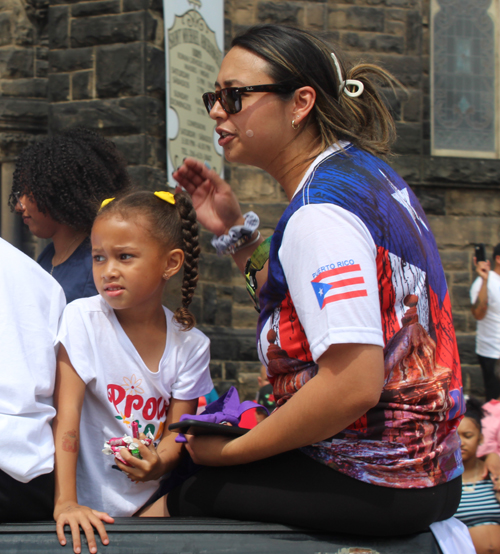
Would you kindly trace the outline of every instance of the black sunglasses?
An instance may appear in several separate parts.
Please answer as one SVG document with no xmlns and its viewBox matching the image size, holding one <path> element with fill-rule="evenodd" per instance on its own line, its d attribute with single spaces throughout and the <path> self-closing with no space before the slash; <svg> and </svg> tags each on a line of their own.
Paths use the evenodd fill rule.
<svg viewBox="0 0 500 554">
<path fill-rule="evenodd" d="M 222 89 L 218 91 L 204 93 L 202 97 L 206 108 L 209 114 L 218 100 L 225 112 L 229 114 L 234 114 L 239 112 L 242 108 L 241 98 L 243 93 L 256 92 L 290 93 L 298 88 L 289 85 L 281 84 L 269 84 L 262 85 L 239 87 L 231 87 Z"/>
</svg>

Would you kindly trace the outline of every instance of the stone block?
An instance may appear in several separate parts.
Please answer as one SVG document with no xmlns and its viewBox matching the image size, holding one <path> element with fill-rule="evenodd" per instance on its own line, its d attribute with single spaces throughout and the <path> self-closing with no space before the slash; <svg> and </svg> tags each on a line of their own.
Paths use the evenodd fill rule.
<svg viewBox="0 0 500 554">
<path fill-rule="evenodd" d="M 235 328 L 257 329 L 256 328 L 258 318 L 258 314 L 251 303 L 251 305 L 247 307 L 233 307 L 232 314 L 232 323 Z"/>
<path fill-rule="evenodd" d="M 101 99 L 84 102 L 72 102 L 71 104 L 54 106 L 51 112 L 51 131 L 58 132 L 69 126 L 86 126 L 91 128 L 98 129 L 106 135 L 139 134 L 145 131 L 144 115 L 150 111 L 148 106 L 152 100 L 145 97 L 131 97 L 133 98 Z"/>
<path fill-rule="evenodd" d="M 13 36 L 11 31 L 13 26 L 11 22 L 12 16 L 12 12 L 0 12 L 0 47 L 3 46 L 9 45 L 13 43 Z"/>
<path fill-rule="evenodd" d="M 307 6 L 306 9 L 306 21 L 307 27 L 312 29 L 319 30 L 323 30 L 325 24 L 327 13 L 326 6 L 322 3 L 314 3 Z"/>
<path fill-rule="evenodd" d="M 47 79 L 40 79 L 35 78 L 31 79 L 26 79 L 4 80 L 1 84 L 1 95 L 5 97 L 11 96 L 15 97 L 36 98 L 47 98 Z"/>
<path fill-rule="evenodd" d="M 328 6 L 329 10 L 328 19 L 328 27 L 338 29 L 364 31 L 382 33 L 384 32 L 384 11 L 376 8 L 356 6 L 340 6 L 334 4 Z"/>
<path fill-rule="evenodd" d="M 499 218 L 491 217 L 486 217 L 480 218 L 464 216 L 437 216 L 431 215 L 428 217 L 433 233 L 440 248 L 448 248 L 459 249 L 476 243 L 483 242 L 486 244 L 493 244 L 497 242 L 500 235 L 500 225 Z M 472 252 L 469 250 L 468 255 Z"/>
<path fill-rule="evenodd" d="M 145 22 L 145 40 L 153 44 L 158 47 L 163 48 L 164 46 L 164 26 L 162 17 L 150 11 L 146 11 L 144 16 Z"/>
<path fill-rule="evenodd" d="M 468 364 L 473 365 L 477 363 L 477 357 L 475 353 L 475 336 L 472 334 L 467 334 L 457 333 L 457 342 L 461 364 Z"/>
<path fill-rule="evenodd" d="M 459 184 L 486 184 L 495 186 L 497 190 L 500 185 L 500 164 L 498 160 L 481 159 L 471 158 L 445 157 L 430 157 L 423 166 L 424 169 L 423 176 L 424 181 L 432 183 L 450 183 L 456 187 Z"/>
<path fill-rule="evenodd" d="M 469 364 L 462 364 L 462 377 L 464 393 L 470 395 L 480 398 L 481 400 L 485 400 L 484 395 L 484 382 L 483 382 L 481 370 L 477 362 L 475 365 Z"/>
<path fill-rule="evenodd" d="M 224 378 L 228 380 L 235 380 L 237 379 L 240 368 L 240 364 L 239 363 L 231 362 L 227 362 L 225 363 L 224 372 Z"/>
<path fill-rule="evenodd" d="M 149 5 L 149 0 L 123 0 L 123 12 L 129 12 L 141 10 L 148 9 Z"/>
<path fill-rule="evenodd" d="M 392 55 L 380 53 L 375 54 L 367 52 L 364 56 L 365 61 L 375 63 L 382 66 L 395 76 L 405 86 L 411 88 L 420 88 L 420 84 L 422 79 L 422 64 L 420 56 Z"/>
<path fill-rule="evenodd" d="M 421 122 L 422 118 L 422 95 L 420 90 L 407 89 L 407 93 L 402 99 L 402 119 L 406 122 Z"/>
<path fill-rule="evenodd" d="M 258 375 L 253 373 L 248 373 L 240 372 L 237 376 L 237 385 L 240 401 L 249 400 L 254 400 L 258 391 Z"/>
<path fill-rule="evenodd" d="M 0 163 L 9 162 L 14 162 L 21 151 L 32 143 L 38 136 L 30 134 L 24 131 L 22 132 L 0 132 Z"/>
<path fill-rule="evenodd" d="M 215 254 L 210 254 L 202 252 L 200 260 L 200 279 L 215 282 L 222 284 L 231 284 L 232 278 L 232 273 L 231 260 L 227 257 L 220 257 Z"/>
<path fill-rule="evenodd" d="M 223 371 L 222 363 L 220 362 L 211 361 L 210 364 L 210 371 L 212 379 L 221 379 L 222 377 L 222 369 Z"/>
<path fill-rule="evenodd" d="M 453 283 L 456 284 L 464 284 L 470 286 L 475 278 L 476 274 L 473 275 L 471 271 L 467 270 L 463 270 L 465 271 L 456 271 L 452 273 L 453 279 Z"/>
<path fill-rule="evenodd" d="M 35 77 L 38 78 L 44 78 L 48 77 L 49 64 L 48 61 L 44 60 L 36 60 L 35 63 Z"/>
<path fill-rule="evenodd" d="M 65 48 L 69 46 L 68 26 L 69 24 L 69 6 L 50 6 L 49 11 L 48 20 L 49 42 L 49 46 L 51 50 Z"/>
<path fill-rule="evenodd" d="M 465 314 L 460 312 L 457 310 L 453 310 L 453 325 L 456 333 L 463 333 L 467 332 L 467 318 Z"/>
<path fill-rule="evenodd" d="M 429 187 L 416 187 L 413 189 L 422 207 L 427 215 L 445 215 L 446 204 L 445 201 L 445 191 L 432 189 Z"/>
<path fill-rule="evenodd" d="M 302 9 L 300 4 L 289 2 L 259 2 L 257 5 L 257 21 L 260 23 L 271 23 L 280 24 L 299 25 L 300 21 L 300 13 Z"/>
<path fill-rule="evenodd" d="M 152 166 L 158 167 L 165 170 L 166 166 L 166 149 L 165 138 L 163 137 L 160 138 L 147 135 L 146 146 L 146 164 Z M 167 179 L 169 178 L 167 175 Z"/>
<path fill-rule="evenodd" d="M 440 255 L 441 261 L 445 270 L 454 271 L 461 271 L 465 270 L 469 267 L 471 256 L 469 252 L 461 250 L 453 250 L 448 249 L 440 251 Z"/>
<path fill-rule="evenodd" d="M 150 44 L 146 44 L 146 60 L 145 77 L 146 89 L 148 94 L 164 100 L 165 94 L 165 55 L 164 51 Z"/>
<path fill-rule="evenodd" d="M 50 51 L 48 58 L 51 72 L 68 72 L 89 69 L 93 67 L 93 48 L 72 48 L 69 49 Z"/>
<path fill-rule="evenodd" d="M 124 44 L 109 46 L 103 46 L 96 48 L 96 91 L 99 98 L 140 95 L 143 91 L 143 78 L 144 68 L 142 67 L 143 43 L 135 43 L 133 44 Z"/>
<path fill-rule="evenodd" d="M 81 2 L 74 5 L 71 9 L 71 16 L 75 18 L 80 17 L 97 16 L 107 14 L 116 14 L 120 13 L 120 0 L 101 0 L 103 1 Z"/>
<path fill-rule="evenodd" d="M 0 49 L 0 79 L 32 78 L 34 70 L 34 49 L 24 49 L 11 47 L 13 48 L 4 48 Z"/>
<path fill-rule="evenodd" d="M 241 202 L 243 213 L 250 211 L 253 211 L 259 215 L 260 221 L 260 228 L 262 233 L 262 228 L 274 229 L 282 215 L 288 204 L 286 203 L 257 203 Z"/>
<path fill-rule="evenodd" d="M 406 182 L 412 185 L 421 181 L 421 160 L 420 156 L 414 155 L 403 155 L 399 156 L 396 156 L 389 159 L 390 164 Z"/>
<path fill-rule="evenodd" d="M 24 133 L 42 133 L 46 131 L 48 114 L 48 103 L 43 99 L 5 98 L 0 103 L 0 127 L 3 132 L 12 132 L 16 131 Z"/>
<path fill-rule="evenodd" d="M 70 100 L 70 74 L 50 74 L 48 81 L 48 97 L 50 102 L 65 102 Z"/>
<path fill-rule="evenodd" d="M 203 301 L 202 318 L 201 323 L 209 325 L 215 325 L 215 320 L 217 308 L 217 293 L 216 288 L 214 284 L 209 284 L 203 283 Z"/>
<path fill-rule="evenodd" d="M 71 46 L 72 48 L 106 44 L 127 43 L 142 40 L 143 34 L 143 19 L 137 17 L 136 13 L 128 13 L 110 16 L 98 16 L 90 18 L 80 18 L 71 20 Z"/>
<path fill-rule="evenodd" d="M 233 286 L 233 302 L 236 304 L 242 304 L 246 306 L 249 306 L 253 308 L 253 303 L 246 289 L 246 286 L 242 285 L 243 286 Z"/>
<path fill-rule="evenodd" d="M 166 183 L 165 172 L 158 168 L 150 167 L 146 165 L 128 166 L 128 171 L 133 185 L 141 189 L 154 191 L 166 188 Z"/>
<path fill-rule="evenodd" d="M 93 81 L 94 71 L 79 71 L 72 74 L 72 100 L 80 100 L 91 99 L 93 96 Z"/>
<path fill-rule="evenodd" d="M 417 155 L 421 153 L 421 142 L 422 144 L 421 127 L 419 123 L 396 123 L 397 139 L 393 147 L 394 152 L 398 154 L 404 154 Z"/>
<path fill-rule="evenodd" d="M 206 334 L 211 339 L 211 358 L 214 360 L 220 360 L 245 362 L 258 362 L 258 360 L 255 338 L 255 329 L 230 329 L 222 327 L 199 325 L 200 330 Z"/>
<path fill-rule="evenodd" d="M 414 8 L 420 5 L 420 0 L 385 0 L 384 2 L 387 7 L 402 8 Z"/>
<path fill-rule="evenodd" d="M 417 55 L 421 53 L 422 41 L 422 29 L 423 31 L 422 18 L 420 12 L 416 10 L 412 10 L 407 12 L 406 29 L 406 53 L 412 55 Z"/>
<path fill-rule="evenodd" d="M 389 53 L 395 53 L 400 54 L 404 53 L 405 45 L 405 40 L 403 36 L 398 36 L 385 34 L 365 33 L 347 32 L 341 34 L 341 44 L 343 49 L 348 52 L 357 51 L 363 52 L 367 51 Z"/>
<path fill-rule="evenodd" d="M 454 308 L 463 309 L 470 309 L 470 298 L 469 293 L 470 287 L 470 283 L 466 284 L 457 284 L 451 285 L 450 290 L 450 294 L 452 302 Z"/>
<path fill-rule="evenodd" d="M 124 156 L 128 164 L 137 165 L 145 164 L 146 139 L 146 135 L 142 134 L 137 134 L 135 135 L 130 135 L 111 137 L 118 149 Z"/>
<path fill-rule="evenodd" d="M 233 325 L 232 310 L 232 303 L 230 299 L 218 298 L 217 303 L 215 315 L 215 325 L 220 326 L 230 327 Z"/>
<path fill-rule="evenodd" d="M 446 192 L 447 198 L 448 213 L 455 215 L 495 216 L 500 216 L 500 198 L 496 189 L 478 189 L 474 190 L 468 189 L 463 189 L 455 190 L 451 189 Z"/>
</svg>

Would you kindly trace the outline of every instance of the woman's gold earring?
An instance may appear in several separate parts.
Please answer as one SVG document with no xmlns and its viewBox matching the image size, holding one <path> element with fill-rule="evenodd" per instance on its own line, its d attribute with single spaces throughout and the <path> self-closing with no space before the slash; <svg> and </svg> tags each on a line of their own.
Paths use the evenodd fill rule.
<svg viewBox="0 0 500 554">
<path fill-rule="evenodd" d="M 291 124 L 293 129 L 295 130 L 299 129 L 300 125 L 299 123 L 297 124 L 295 124 L 295 120 L 292 120 Z"/>
</svg>

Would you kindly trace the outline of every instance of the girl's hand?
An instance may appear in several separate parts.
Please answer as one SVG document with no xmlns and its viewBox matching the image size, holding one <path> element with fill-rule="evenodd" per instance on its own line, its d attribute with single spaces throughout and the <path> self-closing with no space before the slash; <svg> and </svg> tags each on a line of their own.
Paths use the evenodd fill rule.
<svg viewBox="0 0 500 554">
<path fill-rule="evenodd" d="M 54 518 L 56 522 L 56 531 L 59 541 L 62 546 L 66 545 L 66 539 L 64 531 L 65 525 L 69 525 L 71 530 L 74 554 L 81 554 L 81 546 L 80 527 L 84 530 L 87 541 L 90 554 L 97 554 L 97 547 L 94 532 L 94 527 L 98 532 L 103 545 L 109 545 L 109 539 L 104 526 L 103 521 L 110 523 L 114 523 L 114 519 L 106 513 L 97 511 L 85 506 L 78 505 L 76 502 L 66 502 L 59 506 L 57 504 L 54 511 Z"/>
<path fill-rule="evenodd" d="M 167 468 L 165 463 L 162 460 L 158 452 L 153 443 L 148 446 L 146 446 L 139 441 L 138 446 L 142 459 L 135 458 L 128 449 L 124 448 L 120 449 L 120 455 L 126 460 L 129 465 L 125 465 L 117 459 L 115 459 L 116 465 L 125 473 L 128 478 L 134 482 L 156 480 L 162 477 L 165 473 Z M 147 437 L 142 432 L 139 438 L 143 440 Z"/>
<path fill-rule="evenodd" d="M 186 158 L 181 166 L 173 173 L 173 177 L 188 193 L 192 198 L 193 205 L 196 211 L 198 219 L 204 227 L 218 236 L 226 234 L 231 227 L 244 223 L 244 219 L 236 196 L 228 183 L 223 180 L 216 172 L 208 168 L 201 162 L 192 158 Z"/>
<path fill-rule="evenodd" d="M 220 466 L 231 465 L 230 454 L 230 445 L 238 439 L 219 435 L 201 435 L 197 436 L 191 435 L 186 435 L 187 441 L 186 447 L 192 459 L 196 464 L 210 466 Z"/>
</svg>

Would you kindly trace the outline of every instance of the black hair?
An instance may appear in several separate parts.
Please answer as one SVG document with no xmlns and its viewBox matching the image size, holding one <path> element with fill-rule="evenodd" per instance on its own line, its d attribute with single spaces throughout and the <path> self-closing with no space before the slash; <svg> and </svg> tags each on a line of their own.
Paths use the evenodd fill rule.
<svg viewBox="0 0 500 554">
<path fill-rule="evenodd" d="M 474 397 L 466 397 L 466 410 L 464 416 L 465 417 L 472 419 L 479 429 L 481 431 L 481 421 L 485 414 L 480 400 Z"/>
<path fill-rule="evenodd" d="M 125 219 L 134 214 L 143 214 L 149 223 L 148 230 L 159 243 L 166 248 L 178 248 L 182 250 L 185 256 L 183 270 L 182 299 L 182 306 L 175 311 L 174 317 L 184 330 L 190 330 L 196 323 L 194 315 L 187 309 L 191 303 L 198 280 L 198 263 L 201 250 L 199 245 L 198 226 L 195 208 L 194 210 L 190 196 L 183 192 L 174 194 L 175 204 L 170 203 L 157 197 L 154 193 L 147 191 L 132 191 L 106 204 L 98 213 L 96 219 L 117 213 Z"/>
<path fill-rule="evenodd" d="M 244 48 L 264 59 L 268 64 L 268 72 L 274 82 L 287 84 L 295 90 L 300 87 L 311 86 L 316 92 L 316 99 L 314 107 L 299 132 L 303 132 L 310 125 L 315 125 L 319 134 L 318 143 L 323 151 L 338 140 L 347 140 L 361 148 L 376 155 L 384 156 L 390 153 L 390 144 L 395 138 L 395 127 L 393 119 L 374 85 L 373 77 L 391 86 L 399 84 L 395 78 L 382 68 L 372 64 L 360 64 L 346 69 L 346 64 L 340 51 L 307 31 L 283 25 L 261 24 L 252 27 L 233 39 L 231 46 Z M 344 87 L 340 87 L 338 71 L 332 56 L 333 51 L 341 69 L 342 81 L 353 79 L 363 82 L 364 90 L 360 96 L 353 98 L 344 93 Z M 282 98 L 289 99 L 294 93 L 286 93 Z"/>
<path fill-rule="evenodd" d="M 19 196 L 26 194 L 35 202 L 39 211 L 50 216 L 56 221 L 83 232 L 89 233 L 95 216 L 102 200 L 127 189 L 132 185 L 126 169 L 126 162 L 112 141 L 106 139 L 96 132 L 86 128 L 75 128 L 58 135 L 42 139 L 25 148 L 17 158 L 9 204 L 13 211 Z"/>
</svg>

